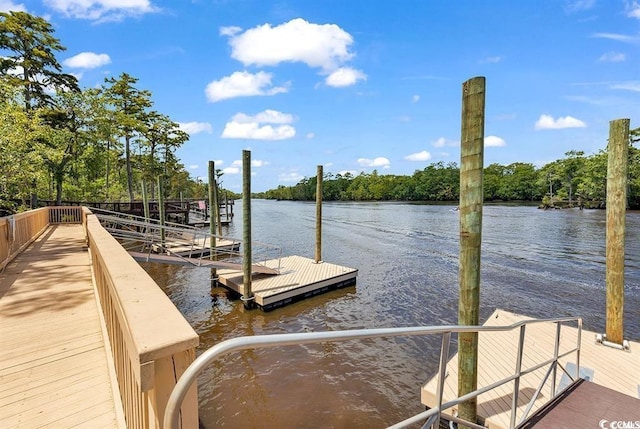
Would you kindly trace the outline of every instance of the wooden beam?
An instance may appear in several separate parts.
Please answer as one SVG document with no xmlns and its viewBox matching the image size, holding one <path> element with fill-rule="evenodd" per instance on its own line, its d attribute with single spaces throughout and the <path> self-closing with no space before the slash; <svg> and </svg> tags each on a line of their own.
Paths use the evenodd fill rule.
<svg viewBox="0 0 640 429">
<path fill-rule="evenodd" d="M 460 325 L 478 325 L 479 321 L 481 239 L 482 225 L 483 185 L 484 114 L 485 106 L 485 77 L 475 77 L 463 83 L 460 181 L 460 204 L 459 208 L 460 224 L 459 285 L 459 298 L 458 321 Z M 458 392 L 461 396 L 477 389 L 478 341 L 478 333 L 460 333 L 458 344 L 458 363 L 459 367 Z M 476 423 L 477 407 L 477 397 L 459 405 L 459 417 Z"/>
<path fill-rule="evenodd" d="M 624 292 L 625 225 L 627 198 L 626 194 L 627 186 L 627 173 L 630 119 L 618 119 L 610 122 L 610 131 L 608 149 L 607 190 L 606 213 L 607 224 L 606 231 L 606 341 L 618 344 L 623 344 Z"/>
</svg>

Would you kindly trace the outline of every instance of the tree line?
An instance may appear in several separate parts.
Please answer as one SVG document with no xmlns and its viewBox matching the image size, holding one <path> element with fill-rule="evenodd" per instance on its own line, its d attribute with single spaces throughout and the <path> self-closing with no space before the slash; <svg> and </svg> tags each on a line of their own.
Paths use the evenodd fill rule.
<svg viewBox="0 0 640 429">
<path fill-rule="evenodd" d="M 582 151 L 573 150 L 566 153 L 565 157 L 537 168 L 531 163 L 518 162 L 507 165 L 491 164 L 484 169 L 484 197 L 487 202 L 514 201 L 540 202 L 545 207 L 572 206 L 603 208 L 606 200 L 607 158 L 606 149 L 587 157 Z M 326 173 L 322 180 L 322 199 L 329 201 L 453 201 L 459 200 L 459 166 L 455 163 L 436 162 L 410 175 L 381 175 L 376 171 L 354 175 L 350 173 L 338 174 Z M 254 195 L 259 198 L 308 201 L 315 199 L 317 177 L 305 178 L 293 186 L 283 186 Z M 628 200 L 630 208 L 640 208 L 640 151 L 630 144 L 629 153 L 629 179 Z M 631 144 L 639 133 L 637 129 L 632 132 Z"/>
<path fill-rule="evenodd" d="M 106 78 L 99 88 L 80 88 L 76 77 L 63 71 L 55 55 L 66 49 L 54 35 L 54 29 L 45 19 L 18 10 L 0 14 L 0 209 L 10 212 L 26 205 L 34 193 L 39 199 L 87 201 L 132 201 L 141 196 L 142 182 L 149 186 L 151 198 L 156 198 L 158 176 L 164 181 L 166 198 L 206 198 L 207 184 L 191 178 L 174 153 L 190 138 L 169 116 L 154 109 L 151 92 L 137 87 L 138 79 L 124 72 L 117 77 Z"/>
</svg>

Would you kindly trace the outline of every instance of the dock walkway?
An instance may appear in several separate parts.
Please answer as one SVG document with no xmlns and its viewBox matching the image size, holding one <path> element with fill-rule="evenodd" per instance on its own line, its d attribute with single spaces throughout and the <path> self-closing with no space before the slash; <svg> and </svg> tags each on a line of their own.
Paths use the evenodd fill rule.
<svg viewBox="0 0 640 429">
<path fill-rule="evenodd" d="M 112 382 L 113 365 L 107 352 L 102 318 L 92 280 L 91 264 L 84 240 L 83 226 L 77 225 L 50 225 L 40 237 L 5 268 L 0 277 L 0 427 L 29 428 L 44 427 L 51 428 L 76 427 L 106 428 L 125 427 L 122 408 L 116 386 Z"/>
</svg>

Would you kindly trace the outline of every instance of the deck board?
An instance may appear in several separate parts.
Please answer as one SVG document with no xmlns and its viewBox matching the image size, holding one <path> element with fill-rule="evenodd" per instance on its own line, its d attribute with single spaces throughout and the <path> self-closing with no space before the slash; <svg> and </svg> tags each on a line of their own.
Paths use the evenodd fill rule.
<svg viewBox="0 0 640 429">
<path fill-rule="evenodd" d="M 640 384 L 640 343 L 632 342 L 630 351 L 623 351 L 604 346 L 595 342 L 595 333 L 583 330 L 582 334 L 580 364 L 581 368 L 590 368 L 594 370 L 593 382 L 618 392 L 634 397 L 639 397 L 638 386 Z M 515 367 L 519 330 L 506 332 L 483 333 L 479 335 L 478 387 L 482 387 L 513 374 Z M 480 396 L 478 400 L 478 412 L 480 419 L 490 428 L 509 428 L 511 406 L 514 384 L 511 382 Z M 535 324 L 528 327 L 526 333 L 522 369 L 529 367 L 553 357 L 554 343 L 556 329 L 554 324 Z M 523 377 L 520 382 L 517 421 L 519 420 L 547 370 L 545 367 Z M 457 353 L 448 361 L 444 390 L 443 402 L 457 398 Z M 501 310 L 496 310 L 484 324 L 489 326 L 508 325 L 530 318 Z M 562 326 L 559 353 L 575 348 L 578 330 L 574 327 Z M 421 402 L 430 408 L 435 405 L 435 397 L 437 377 L 433 377 L 421 390 Z M 534 408 L 536 410 L 549 400 L 551 393 L 551 384 L 547 381 Z M 559 360 L 566 368 L 568 363 L 575 363 L 575 353 Z M 556 387 L 560 383 L 563 372 L 559 368 L 557 372 Z"/>
<path fill-rule="evenodd" d="M 30 428 L 37 427 L 124 427 L 122 415 L 114 398 L 98 306 L 92 281 L 89 255 L 86 251 L 82 225 L 57 225 L 51 227 L 0 274 L 0 387 L 0 427 Z"/>
</svg>

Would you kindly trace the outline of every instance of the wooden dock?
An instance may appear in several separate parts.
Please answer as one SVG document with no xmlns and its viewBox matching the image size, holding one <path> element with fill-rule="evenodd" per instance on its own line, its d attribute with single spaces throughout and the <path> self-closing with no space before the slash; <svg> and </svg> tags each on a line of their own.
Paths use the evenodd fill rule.
<svg viewBox="0 0 640 429">
<path fill-rule="evenodd" d="M 634 398 L 640 398 L 640 343 L 630 342 L 630 350 L 619 350 L 596 343 L 595 338 L 596 333 L 582 329 L 580 363 L 580 376 L 597 384 Z M 483 333 L 479 334 L 478 359 L 478 387 L 483 387 L 511 375 L 515 372 L 519 330 Z M 513 383 L 508 383 L 478 397 L 478 418 L 488 428 L 509 428 L 513 388 Z M 522 369 L 528 368 L 553 357 L 556 328 L 554 323 L 528 325 L 526 332 Z M 519 401 L 516 421 L 519 421 L 545 374 L 547 366 L 521 378 L 519 389 Z M 457 353 L 448 362 L 444 388 L 443 403 L 458 397 L 457 386 L 458 379 Z M 496 310 L 483 325 L 488 326 L 501 326 L 508 325 L 531 318 L 501 310 Z M 562 326 L 559 354 L 575 348 L 579 329 L 569 326 Z M 428 407 L 436 406 L 437 375 L 421 388 L 421 402 Z M 530 414 L 550 400 L 551 385 L 548 381 Z M 559 363 L 575 375 L 576 365 L 576 358 L 575 353 L 561 359 Z M 570 384 L 570 379 L 558 368 L 556 389 L 562 389 Z"/>
<path fill-rule="evenodd" d="M 80 224 L 52 226 L 31 246 L 10 263 L 0 275 L 0 428 L 71 427 L 112 428 L 125 426 L 119 394 L 111 376 L 113 366 L 109 364 L 110 354 L 106 352 L 102 320 L 93 285 L 90 259 L 86 249 L 83 228 Z"/>
<path fill-rule="evenodd" d="M 324 262 L 317 263 L 313 260 L 299 256 L 290 256 L 267 261 L 263 265 L 279 270 L 280 274 L 275 276 L 255 275 L 252 279 L 252 291 L 255 296 L 255 303 L 262 309 L 266 311 L 311 296 L 355 284 L 358 270 Z M 218 283 L 223 286 L 243 296 L 243 272 L 239 270 L 219 269 L 218 274 Z"/>
</svg>

